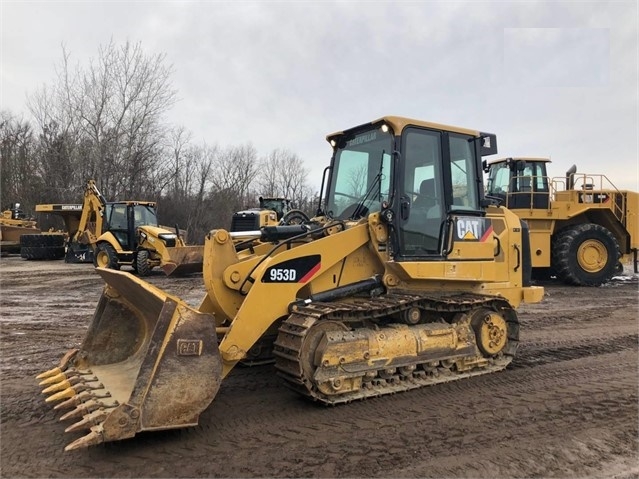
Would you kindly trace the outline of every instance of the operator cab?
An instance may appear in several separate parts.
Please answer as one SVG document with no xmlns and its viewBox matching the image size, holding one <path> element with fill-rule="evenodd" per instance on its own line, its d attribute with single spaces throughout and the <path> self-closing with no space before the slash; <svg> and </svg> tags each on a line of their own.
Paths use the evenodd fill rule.
<svg viewBox="0 0 639 479">
<path fill-rule="evenodd" d="M 264 197 L 260 196 L 259 199 L 260 209 L 269 210 L 276 212 L 276 217 L 278 221 L 282 219 L 290 209 L 290 200 L 286 198 L 276 197 Z"/>
<path fill-rule="evenodd" d="M 138 202 L 134 203 L 126 202 L 115 202 L 106 204 L 105 212 L 107 224 L 106 230 L 110 231 L 116 238 L 123 250 L 134 250 L 137 246 L 138 240 L 137 229 L 143 226 L 158 226 L 155 203 L 146 203 Z"/>
<path fill-rule="evenodd" d="M 400 260 L 445 259 L 446 239 L 456 216 L 480 218 L 484 216 L 481 156 L 496 153 L 496 135 L 397 117 L 387 117 L 371 123 L 326 137 L 334 149 L 323 213 L 331 219 L 355 221 L 375 212 L 382 212 L 382 218 L 391 225 L 391 239 L 393 255 Z M 489 226 L 489 220 L 472 220 L 477 227 L 472 234 L 481 236 L 483 228 Z"/>
<path fill-rule="evenodd" d="M 550 200 L 550 192 L 547 171 L 547 164 L 550 160 L 542 158 L 507 158 L 497 160 L 489 164 L 484 162 L 483 167 L 488 175 L 486 190 L 486 196 L 497 199 L 507 207 L 512 209 L 525 208 L 535 209 L 539 208 L 548 209 Z"/>
</svg>

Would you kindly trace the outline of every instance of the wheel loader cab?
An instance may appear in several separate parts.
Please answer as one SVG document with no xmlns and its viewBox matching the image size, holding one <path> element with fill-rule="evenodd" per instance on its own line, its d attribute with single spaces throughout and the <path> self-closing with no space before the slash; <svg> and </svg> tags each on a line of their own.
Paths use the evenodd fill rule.
<svg viewBox="0 0 639 479">
<path fill-rule="evenodd" d="M 513 209 L 525 208 L 536 209 L 548 209 L 550 201 L 550 192 L 546 166 L 549 160 L 532 158 L 518 159 L 508 158 L 493 162 L 485 167 L 489 174 L 487 182 L 486 194 L 502 200 L 506 207 Z"/>
<path fill-rule="evenodd" d="M 275 212 L 277 221 L 281 220 L 291 208 L 290 207 L 290 200 L 286 198 L 272 197 L 265 198 L 260 196 L 259 199 L 259 205 L 260 209 L 271 210 Z"/>
</svg>

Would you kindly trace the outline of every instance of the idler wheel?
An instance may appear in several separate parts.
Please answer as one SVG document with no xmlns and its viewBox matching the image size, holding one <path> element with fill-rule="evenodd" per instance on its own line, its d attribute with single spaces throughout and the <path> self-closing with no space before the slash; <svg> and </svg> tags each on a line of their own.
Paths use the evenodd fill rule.
<svg viewBox="0 0 639 479">
<path fill-rule="evenodd" d="M 478 347 L 482 353 L 488 356 L 495 356 L 503 350 L 507 342 L 507 327 L 506 320 L 498 313 L 485 308 L 481 308 L 473 314 L 471 322 L 476 338 L 476 342 Z"/>
</svg>

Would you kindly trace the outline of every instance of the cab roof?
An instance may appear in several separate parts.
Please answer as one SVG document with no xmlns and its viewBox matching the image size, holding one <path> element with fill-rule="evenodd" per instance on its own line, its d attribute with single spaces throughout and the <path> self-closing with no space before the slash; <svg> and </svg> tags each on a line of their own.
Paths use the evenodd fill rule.
<svg viewBox="0 0 639 479">
<path fill-rule="evenodd" d="M 437 123 L 397 116 L 390 115 L 381 117 L 376 120 L 342 131 L 340 131 L 327 135 L 326 139 L 330 142 L 331 139 L 341 136 L 354 130 L 358 130 L 368 126 L 380 125 L 384 123 L 388 124 L 392 129 L 395 134 L 399 134 L 408 126 L 414 126 L 452 132 L 480 137 L 483 133 L 477 130 Z"/>
</svg>

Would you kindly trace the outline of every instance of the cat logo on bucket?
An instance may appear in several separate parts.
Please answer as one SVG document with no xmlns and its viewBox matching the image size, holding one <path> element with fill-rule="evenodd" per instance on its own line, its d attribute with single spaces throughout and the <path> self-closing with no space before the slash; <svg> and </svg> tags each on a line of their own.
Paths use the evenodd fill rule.
<svg viewBox="0 0 639 479">
<path fill-rule="evenodd" d="M 476 217 L 455 217 L 455 240 L 462 241 L 486 241 L 491 235 L 493 231 L 492 224 L 490 220 L 486 218 Z"/>
</svg>

